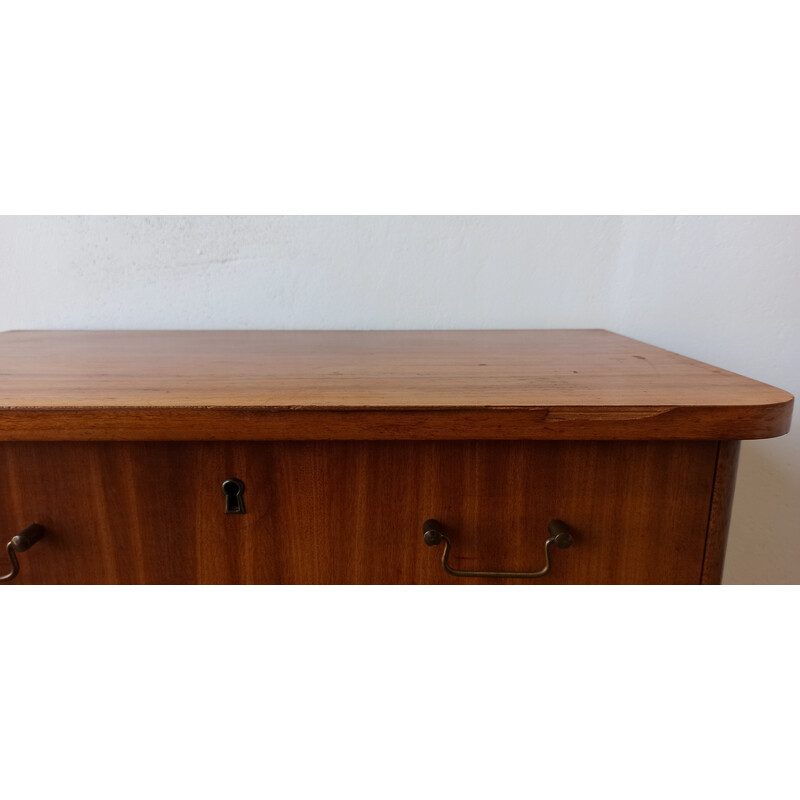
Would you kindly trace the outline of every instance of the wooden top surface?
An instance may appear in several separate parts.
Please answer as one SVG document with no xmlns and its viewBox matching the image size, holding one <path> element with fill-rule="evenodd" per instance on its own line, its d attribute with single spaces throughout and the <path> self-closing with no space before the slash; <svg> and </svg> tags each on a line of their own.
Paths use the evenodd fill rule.
<svg viewBox="0 0 800 800">
<path fill-rule="evenodd" d="M 540 438 L 544 439 L 765 438 L 788 431 L 793 397 L 780 389 L 603 330 L 520 330 L 516 331 L 18 331 L 0 334 L 0 439 L 226 439 L 329 438 Z"/>
</svg>

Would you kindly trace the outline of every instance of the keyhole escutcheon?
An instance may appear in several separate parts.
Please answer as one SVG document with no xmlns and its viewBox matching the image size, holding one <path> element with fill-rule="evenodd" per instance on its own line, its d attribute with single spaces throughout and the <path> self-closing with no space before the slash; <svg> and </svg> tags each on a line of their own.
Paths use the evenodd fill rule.
<svg viewBox="0 0 800 800">
<path fill-rule="evenodd" d="M 225 514 L 246 514 L 243 496 L 245 488 L 244 484 L 240 479 L 232 478 L 224 481 L 222 485 L 222 491 L 225 497 Z"/>
</svg>

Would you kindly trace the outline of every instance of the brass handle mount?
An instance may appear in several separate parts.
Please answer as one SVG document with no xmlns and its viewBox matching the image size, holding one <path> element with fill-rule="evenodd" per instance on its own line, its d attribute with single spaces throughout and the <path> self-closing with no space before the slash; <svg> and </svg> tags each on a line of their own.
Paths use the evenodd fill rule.
<svg viewBox="0 0 800 800">
<path fill-rule="evenodd" d="M 545 567 L 535 572 L 509 572 L 457 570 L 449 565 L 449 554 L 451 547 L 451 540 L 443 532 L 441 523 L 434 519 L 429 519 L 423 525 L 423 538 L 426 545 L 435 547 L 444 541 L 444 549 L 442 553 L 442 566 L 447 573 L 459 577 L 482 578 L 503 578 L 530 579 L 545 576 L 551 569 L 550 550 L 553 545 L 561 549 L 569 548 L 573 544 L 574 538 L 572 532 L 567 524 L 557 519 L 552 520 L 548 526 L 549 537 L 545 542 Z"/>
<path fill-rule="evenodd" d="M 16 535 L 8 542 L 6 547 L 9 560 L 12 568 L 10 572 L 4 575 L 0 576 L 0 582 L 9 582 L 15 579 L 19 573 L 19 562 L 17 558 L 17 553 L 26 551 L 43 538 L 45 534 L 45 528 L 37 524 L 32 524 Z"/>
</svg>

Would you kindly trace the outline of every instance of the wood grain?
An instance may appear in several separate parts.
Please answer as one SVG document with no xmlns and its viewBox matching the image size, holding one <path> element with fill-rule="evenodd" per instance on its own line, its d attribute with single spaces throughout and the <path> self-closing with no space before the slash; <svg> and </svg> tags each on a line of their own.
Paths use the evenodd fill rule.
<svg viewBox="0 0 800 800">
<path fill-rule="evenodd" d="M 709 519 L 708 530 L 701 583 L 706 584 L 721 584 L 735 487 L 740 447 L 740 442 L 720 441 Z"/>
<path fill-rule="evenodd" d="M 606 331 L 373 331 L 11 332 L 0 335 L 0 440 L 145 440 L 506 439 L 748 439 L 781 435 L 789 429 L 793 396 L 781 390 Z"/>
<path fill-rule="evenodd" d="M 554 552 L 552 574 L 531 583 L 696 583 L 700 582 L 718 442 L 345 442 L 181 443 L 0 443 L 0 472 L 3 478 L 0 527 L 9 537 L 34 521 L 47 527 L 47 538 L 21 556 L 20 583 L 508 583 L 452 577 L 441 570 L 441 550 L 425 546 L 422 539 L 422 523 L 431 516 L 444 524 L 453 541 L 451 564 L 458 569 L 532 570 L 542 567 L 547 525 L 552 518 L 564 519 L 576 532 L 572 549 Z M 247 515 L 225 515 L 221 483 L 231 477 L 244 480 Z"/>
</svg>

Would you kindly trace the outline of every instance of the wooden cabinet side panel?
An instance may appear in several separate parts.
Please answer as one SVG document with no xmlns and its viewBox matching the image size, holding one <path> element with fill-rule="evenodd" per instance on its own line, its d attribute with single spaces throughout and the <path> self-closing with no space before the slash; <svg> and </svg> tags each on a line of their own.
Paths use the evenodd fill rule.
<svg viewBox="0 0 800 800">
<path fill-rule="evenodd" d="M 9 537 L 34 521 L 47 527 L 47 538 L 21 557 L 20 583 L 490 583 L 453 577 L 441 570 L 441 548 L 429 548 L 422 541 L 422 522 L 433 516 L 445 526 L 453 541 L 452 566 L 462 569 L 529 571 L 542 567 L 548 522 L 560 517 L 576 531 L 572 549 L 554 552 L 552 573 L 533 583 L 699 583 L 701 576 L 718 443 L 714 442 L 344 442 L 186 443 L 5 443 L 0 446 L 1 481 L 0 530 Z M 227 477 L 244 480 L 246 515 L 225 515 L 221 484 Z"/>
<path fill-rule="evenodd" d="M 717 584 L 721 583 L 735 487 L 740 449 L 740 441 L 720 441 L 709 519 L 707 539 L 701 584 Z"/>
</svg>

